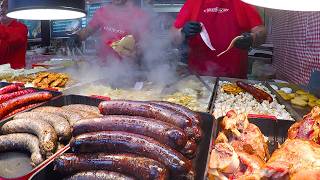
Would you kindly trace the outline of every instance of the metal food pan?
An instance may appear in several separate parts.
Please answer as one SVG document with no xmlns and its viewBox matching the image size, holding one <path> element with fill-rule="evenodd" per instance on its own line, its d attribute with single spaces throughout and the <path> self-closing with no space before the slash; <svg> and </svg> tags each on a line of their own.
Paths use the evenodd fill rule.
<svg viewBox="0 0 320 180">
<path fill-rule="evenodd" d="M 14 178 L 15 179 L 49 179 L 49 177 L 56 179 L 50 175 L 47 171 L 47 166 L 58 156 L 67 150 L 68 150 L 68 145 L 62 149 L 57 152 L 52 156 L 36 167 L 33 168 L 30 163 L 31 163 L 30 158 L 30 154 L 23 152 L 14 152 L 0 153 L 0 179 Z M 41 106 L 55 106 L 60 107 L 65 105 L 76 104 L 84 104 L 88 105 L 97 106 L 102 100 L 97 99 L 83 96 L 71 95 L 67 96 L 61 96 L 55 99 L 53 99 L 40 105 Z M 0 122 L 0 127 L 4 125 L 8 121 L 12 120 L 12 117 Z"/>
<path fill-rule="evenodd" d="M 277 99 L 278 103 L 285 106 L 285 110 L 289 113 L 294 120 L 298 120 L 301 119 L 299 115 L 289 104 L 284 101 L 281 97 L 266 81 L 250 80 L 245 79 L 229 78 L 221 77 L 223 78 L 218 78 L 216 87 L 215 88 L 214 96 L 212 102 L 212 104 L 210 112 L 212 112 L 213 114 L 216 99 L 217 97 L 217 93 L 220 80 L 221 81 L 226 81 L 234 83 L 237 81 L 241 81 L 246 83 L 249 84 L 258 84 L 260 83 L 266 87 L 270 90 L 272 94 L 276 96 L 276 101 Z M 280 119 L 286 121 L 290 121 L 292 120 Z"/>
<path fill-rule="evenodd" d="M 291 102 L 289 101 L 284 100 L 279 94 L 276 90 L 275 90 L 269 85 L 275 85 L 280 88 L 284 87 L 288 87 L 292 89 L 294 92 L 298 90 L 303 90 L 307 92 L 309 92 L 309 90 L 305 88 L 299 87 L 299 86 L 294 84 L 280 83 L 272 82 L 268 82 L 268 86 L 272 89 L 273 93 L 274 93 L 278 96 L 280 100 L 278 101 L 281 101 L 289 106 L 293 110 L 296 115 L 295 121 L 296 120 L 298 121 L 302 119 L 304 115 L 308 114 L 311 110 L 312 108 L 308 106 L 306 107 L 302 107 L 291 104 Z M 315 93 L 314 95 L 316 96 Z"/>
<path fill-rule="evenodd" d="M 213 117 L 213 116 L 207 113 L 201 113 L 201 128 L 203 132 L 203 136 L 201 142 L 199 143 L 196 157 L 193 160 L 193 166 L 196 173 L 195 180 L 201 180 L 205 179 L 207 172 L 207 166 L 209 158 L 209 151 L 212 140 L 213 134 L 216 134 L 216 122 Z M 61 106 L 71 104 L 75 104 L 79 103 L 97 106 L 101 101 L 97 99 L 85 97 L 85 96 L 70 95 L 68 96 L 64 96 L 60 98 L 56 99 L 45 104 L 51 106 Z M 38 173 L 32 179 L 42 179 L 51 180 L 60 179 L 61 175 L 53 171 L 53 163 L 51 163 L 45 167 Z"/>
<path fill-rule="evenodd" d="M 100 80 L 93 82 L 89 83 L 85 83 L 79 84 L 63 91 L 63 93 L 67 95 L 70 94 L 80 94 L 82 88 L 83 89 L 84 89 L 89 86 L 94 85 L 100 84 L 104 85 L 108 85 L 110 84 L 106 81 L 108 80 Z M 212 110 L 212 105 L 214 93 L 215 92 L 214 89 L 216 88 L 217 82 L 217 78 L 213 77 L 205 76 L 201 76 L 202 79 L 206 81 L 210 81 L 210 84 L 207 84 L 212 88 L 210 91 L 210 97 L 208 97 L 208 103 L 207 101 L 208 106 L 207 107 L 206 112 L 210 112 L 211 108 Z M 177 92 L 177 90 L 174 84 L 173 85 L 166 88 L 170 89 L 167 91 L 173 92 Z M 181 81 L 182 79 L 195 78 L 196 80 L 196 77 L 187 76 L 187 77 L 182 78 Z M 129 88 L 130 87 L 122 88 L 127 90 L 134 87 L 134 84 L 131 84 L 133 85 Z M 155 100 L 153 99 L 145 99 L 148 100 Z M 93 95 L 91 94 L 85 94 L 88 95 Z M 100 94 L 96 94 L 94 95 L 98 95 Z M 109 86 L 113 87 L 112 85 Z M 111 97 L 110 97 L 111 99 L 113 98 Z"/>
<path fill-rule="evenodd" d="M 249 118 L 249 122 L 256 125 L 260 130 L 264 136 L 268 137 L 268 147 L 270 155 L 277 149 L 279 148 L 279 145 L 283 144 L 287 138 L 288 133 L 288 129 L 296 122 L 292 121 L 283 121 L 281 120 L 263 119 L 258 118 L 252 119 Z M 214 132 L 214 137 L 213 141 L 217 138 L 218 134 L 221 130 L 220 123 L 221 122 L 223 118 L 218 118 L 217 123 L 216 129 L 217 128 Z"/>
</svg>

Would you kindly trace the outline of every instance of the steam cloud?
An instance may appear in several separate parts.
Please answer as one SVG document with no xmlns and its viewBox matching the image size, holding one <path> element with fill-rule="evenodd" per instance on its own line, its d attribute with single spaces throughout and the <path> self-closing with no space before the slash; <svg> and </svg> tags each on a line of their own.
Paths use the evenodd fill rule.
<svg viewBox="0 0 320 180">
<path fill-rule="evenodd" d="M 143 57 L 138 60 L 139 65 L 131 60 L 127 60 L 119 61 L 108 57 L 108 66 L 101 66 L 98 60 L 86 59 L 91 64 L 78 67 L 69 71 L 71 75 L 81 82 L 91 82 L 103 79 L 110 84 L 117 86 L 133 86 L 137 80 L 150 81 L 162 86 L 174 82 L 178 77 L 176 72 L 177 62 L 180 61 L 180 56 L 179 52 L 172 44 L 172 42 L 169 36 L 169 30 L 166 30 L 160 26 L 165 22 L 169 22 L 171 20 L 152 11 L 151 8 L 144 9 L 151 18 L 151 28 L 149 33 L 141 34 L 138 45 L 141 49 Z M 135 22 L 138 31 L 142 24 Z"/>
</svg>

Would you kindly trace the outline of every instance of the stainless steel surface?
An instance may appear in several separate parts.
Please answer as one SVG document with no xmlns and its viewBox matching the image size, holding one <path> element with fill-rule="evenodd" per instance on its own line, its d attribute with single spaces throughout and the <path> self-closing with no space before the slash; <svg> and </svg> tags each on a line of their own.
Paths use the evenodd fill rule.
<svg viewBox="0 0 320 180">
<path fill-rule="evenodd" d="M 14 178 L 18 177 L 23 176 L 31 171 L 32 171 L 33 167 L 31 165 L 30 155 L 26 152 L 25 153 L 19 152 L 7 152 L 5 153 L 0 153 L 0 177 L 10 178 Z"/>
<path fill-rule="evenodd" d="M 292 105 L 290 101 L 287 101 L 282 98 L 277 91 L 276 91 L 269 85 L 276 85 L 276 86 L 281 88 L 282 87 L 287 87 L 291 88 L 294 92 L 298 90 L 301 90 L 308 91 L 308 89 L 302 88 L 300 86 L 292 84 L 287 84 L 285 85 L 281 83 L 271 82 L 269 82 L 267 83 L 272 92 L 277 95 L 277 97 L 281 103 L 282 103 L 291 110 L 288 112 L 294 114 L 293 118 L 297 121 L 301 120 L 302 119 L 304 115 L 308 114 L 311 110 L 312 108 L 308 107 L 310 106 L 305 107 L 295 106 L 297 105 Z M 293 112 L 290 112 L 291 111 Z"/>
<path fill-rule="evenodd" d="M 246 83 L 255 84 L 256 84 L 260 83 L 268 88 L 271 92 L 271 93 L 275 95 L 277 100 L 279 104 L 281 104 L 285 106 L 285 110 L 290 114 L 293 119 L 297 121 L 297 120 L 302 119 L 299 117 L 301 117 L 289 104 L 284 101 L 281 97 L 266 81 L 250 80 L 246 79 L 228 78 L 223 77 L 217 79 L 217 83 L 215 87 L 212 103 L 213 104 L 211 107 L 210 112 L 212 113 L 214 110 L 215 102 L 217 94 L 218 87 L 219 85 L 219 81 L 227 81 L 231 82 L 242 81 Z M 281 120 L 290 121 L 290 120 L 285 119 L 281 119 Z"/>
<path fill-rule="evenodd" d="M 212 91 L 212 90 L 209 85 L 205 82 L 199 74 L 193 71 L 192 70 L 192 74 L 196 76 L 196 77 L 204 86 L 208 91 Z"/>
</svg>

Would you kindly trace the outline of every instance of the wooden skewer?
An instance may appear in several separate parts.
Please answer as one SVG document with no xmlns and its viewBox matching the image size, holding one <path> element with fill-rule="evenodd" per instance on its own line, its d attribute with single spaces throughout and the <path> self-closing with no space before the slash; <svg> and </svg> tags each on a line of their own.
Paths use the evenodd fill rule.
<svg viewBox="0 0 320 180">
<path fill-rule="evenodd" d="M 226 50 L 217 55 L 217 57 L 219 57 L 229 51 L 230 49 L 234 47 L 234 42 L 235 44 L 236 40 L 244 36 L 238 36 L 236 37 L 232 40 L 230 44 Z"/>
</svg>

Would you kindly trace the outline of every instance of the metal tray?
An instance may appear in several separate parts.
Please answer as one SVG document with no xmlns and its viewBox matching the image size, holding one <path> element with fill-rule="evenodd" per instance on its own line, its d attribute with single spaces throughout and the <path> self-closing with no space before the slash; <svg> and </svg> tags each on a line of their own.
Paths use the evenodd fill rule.
<svg viewBox="0 0 320 180">
<path fill-rule="evenodd" d="M 104 85 L 108 85 L 110 84 L 106 81 L 108 80 L 99 80 L 94 82 L 88 83 L 84 83 L 76 85 L 70 88 L 63 91 L 63 92 L 65 95 L 72 94 L 79 94 L 81 93 L 81 89 L 87 88 L 88 86 L 100 84 Z M 210 111 L 212 104 L 213 97 L 217 83 L 217 78 L 213 77 L 205 76 L 201 76 L 205 81 L 209 81 L 213 82 L 208 85 L 210 86 L 214 86 L 210 92 L 210 97 L 208 97 L 208 105 L 206 111 L 206 112 L 210 112 Z M 174 84 L 171 85 L 173 86 L 168 87 L 170 92 L 176 92 L 177 90 Z M 132 86 L 128 87 L 120 87 L 114 86 L 114 88 L 119 88 L 127 90 L 129 89 L 133 89 L 134 85 L 133 83 Z M 183 79 L 193 78 L 197 81 L 196 77 L 187 76 L 179 80 L 178 82 Z M 94 94 L 84 94 L 88 96 L 93 95 Z M 148 100 L 155 100 L 153 99 L 145 99 Z M 147 85 L 148 86 L 147 89 L 150 88 L 152 88 Z M 94 95 L 98 95 L 100 94 L 95 94 Z M 113 87 L 112 85 L 109 86 Z M 110 98 L 112 98 L 111 96 Z"/>
<path fill-rule="evenodd" d="M 279 94 L 275 92 L 273 88 L 265 81 L 252 80 L 242 79 L 232 78 L 228 78 L 222 77 L 224 78 L 218 78 L 217 81 L 214 92 L 214 94 L 212 102 L 213 106 L 212 104 L 210 111 L 213 114 L 215 101 L 217 97 L 217 93 L 220 80 L 221 81 L 228 81 L 233 83 L 237 81 L 241 81 L 250 84 L 258 84 L 260 83 L 268 88 L 271 92 L 273 94 L 276 96 L 276 100 L 277 100 L 279 104 L 281 104 L 285 106 L 285 109 L 291 116 L 296 121 L 301 119 L 299 114 L 287 103 L 283 100 Z M 286 121 L 291 121 L 289 120 L 283 119 Z M 283 120 L 282 118 L 281 120 Z"/>
<path fill-rule="evenodd" d="M 249 117 L 249 122 L 254 124 L 261 130 L 262 134 L 268 138 L 268 147 L 270 155 L 277 149 L 278 149 L 278 145 L 284 143 L 287 138 L 287 135 L 288 129 L 296 122 L 292 121 L 273 120 L 271 119 L 259 119 L 261 118 L 251 119 Z M 215 132 L 213 141 L 217 138 L 218 134 L 221 130 L 220 123 L 221 122 L 223 118 L 219 118 L 217 121 L 216 131 L 213 132 Z"/>
<path fill-rule="evenodd" d="M 62 96 L 62 92 L 54 91 L 45 90 L 37 88 L 33 88 L 29 87 L 31 88 L 25 88 L 28 89 L 35 89 L 35 90 L 40 92 L 41 91 L 46 92 L 44 91 L 49 92 L 53 95 L 53 98 L 50 100 L 52 100 L 61 96 Z M 7 86 L 8 85 L 13 84 L 15 83 L 0 82 L 0 88 Z M 0 122 L 6 122 L 6 120 L 8 120 L 12 118 L 14 116 L 12 116 L 2 119 L 0 119 Z M 43 102 L 38 105 L 34 107 L 36 107 L 40 106 L 44 103 L 45 103 L 47 102 Z M 30 110 L 28 109 L 24 110 L 26 111 L 21 111 L 24 112 Z"/>
<path fill-rule="evenodd" d="M 57 152 L 52 156 L 39 165 L 37 167 L 33 168 L 30 163 L 30 155 L 26 153 L 20 152 L 14 152 L 0 153 L 0 179 L 10 178 L 27 179 L 49 179 L 49 175 L 41 169 L 45 169 L 56 157 L 64 152 L 68 149 L 68 146 L 65 147 Z M 41 106 L 55 106 L 59 107 L 64 105 L 75 104 L 84 104 L 88 105 L 97 106 L 102 100 L 97 99 L 83 96 L 70 95 L 68 96 L 61 96 L 55 99 L 53 99 L 40 105 Z M 0 127 L 8 121 L 12 120 L 12 117 L 0 122 Z M 30 111 L 30 109 L 26 111 Z"/>
<path fill-rule="evenodd" d="M 302 119 L 304 115 L 308 114 L 311 110 L 312 108 L 308 106 L 306 107 L 302 107 L 291 104 L 291 102 L 289 101 L 284 100 L 279 94 L 276 90 L 275 90 L 269 85 L 275 85 L 281 88 L 282 87 L 288 87 L 292 89 L 294 91 L 301 90 L 305 90 L 303 91 L 309 92 L 309 90 L 305 88 L 300 87 L 297 85 L 292 84 L 288 84 L 272 82 L 268 82 L 268 86 L 272 89 L 273 93 L 277 95 L 278 96 L 280 100 L 278 101 L 282 101 L 285 105 L 286 104 L 292 108 L 295 113 L 297 117 L 296 121 L 297 120 L 298 121 Z"/>
<path fill-rule="evenodd" d="M 207 166 L 209 158 L 209 150 L 212 143 L 212 138 L 215 133 L 216 135 L 216 122 L 213 117 L 213 116 L 207 113 L 201 113 L 201 128 L 203 132 L 203 136 L 202 140 L 198 146 L 197 154 L 193 161 L 193 166 L 196 173 L 195 180 L 202 180 L 206 177 L 207 171 Z M 91 105 L 98 105 L 101 100 L 86 97 L 82 96 L 72 95 L 64 96 L 49 102 L 44 105 L 57 106 L 61 106 L 71 104 L 79 103 Z M 53 163 L 51 163 L 46 166 L 32 178 L 37 180 L 41 179 L 50 180 L 62 179 L 61 175 L 53 171 Z"/>
</svg>

